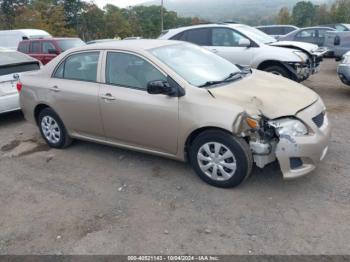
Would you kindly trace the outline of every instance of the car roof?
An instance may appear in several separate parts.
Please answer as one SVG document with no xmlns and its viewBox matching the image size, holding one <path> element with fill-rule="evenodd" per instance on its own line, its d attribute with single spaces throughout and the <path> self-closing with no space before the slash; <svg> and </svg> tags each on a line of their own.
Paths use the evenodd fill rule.
<svg viewBox="0 0 350 262">
<path fill-rule="evenodd" d="M 20 41 L 23 42 L 38 41 L 50 41 L 55 40 L 53 41 L 58 40 L 66 40 L 77 39 L 81 39 L 77 37 L 51 37 L 49 38 L 33 38 Z"/>
<path fill-rule="evenodd" d="M 298 29 L 298 27 L 293 25 L 264 25 L 260 26 L 256 26 L 256 28 L 262 28 L 277 27 L 291 27 L 297 29 Z"/>
<path fill-rule="evenodd" d="M 333 31 L 335 31 L 335 29 L 330 27 L 324 26 L 314 26 L 312 27 L 306 27 L 298 29 L 300 30 L 315 29 L 325 29 Z"/>
<path fill-rule="evenodd" d="M 72 49 L 70 49 L 71 52 L 82 51 L 86 50 L 107 49 L 112 49 L 133 50 L 147 50 L 159 47 L 176 44 L 183 44 L 183 42 L 171 40 L 157 40 L 145 39 L 141 39 L 139 40 L 125 40 L 96 43 Z"/>
</svg>

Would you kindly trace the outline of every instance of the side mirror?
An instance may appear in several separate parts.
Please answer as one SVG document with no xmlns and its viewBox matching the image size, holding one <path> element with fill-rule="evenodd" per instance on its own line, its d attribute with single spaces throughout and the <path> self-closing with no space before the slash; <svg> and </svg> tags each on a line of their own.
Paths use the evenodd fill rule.
<svg viewBox="0 0 350 262">
<path fill-rule="evenodd" d="M 150 94 L 163 94 L 167 95 L 172 96 L 176 94 L 176 91 L 174 87 L 173 89 L 167 81 L 158 80 L 154 80 L 156 81 L 150 81 L 147 86 L 147 92 Z"/>
<path fill-rule="evenodd" d="M 240 38 L 238 45 L 241 47 L 250 47 L 251 45 L 251 41 L 249 39 L 243 38 L 241 40 Z"/>
<path fill-rule="evenodd" d="M 48 53 L 51 54 L 56 54 L 57 56 L 58 53 L 56 49 L 48 49 Z"/>
</svg>

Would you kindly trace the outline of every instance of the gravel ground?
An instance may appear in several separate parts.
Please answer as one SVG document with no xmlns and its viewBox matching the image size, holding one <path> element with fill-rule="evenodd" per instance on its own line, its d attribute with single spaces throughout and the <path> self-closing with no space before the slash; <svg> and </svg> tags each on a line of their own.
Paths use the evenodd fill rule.
<svg viewBox="0 0 350 262">
<path fill-rule="evenodd" d="M 78 141 L 66 150 L 49 149 L 44 143 L 35 127 L 24 121 L 21 113 L 0 115 L 0 254 L 204 254 L 350 254 L 350 176 L 349 172 L 350 140 L 350 88 L 342 84 L 336 76 L 336 62 L 328 59 L 323 65 L 320 73 L 304 83 L 321 95 L 327 106 L 333 130 L 329 153 L 325 160 L 312 174 L 294 181 L 284 181 L 276 163 L 262 170 L 255 168 L 252 177 L 238 188 L 226 190 L 211 187 L 199 180 L 190 167 L 186 164 L 166 159 L 91 143 Z"/>
</svg>

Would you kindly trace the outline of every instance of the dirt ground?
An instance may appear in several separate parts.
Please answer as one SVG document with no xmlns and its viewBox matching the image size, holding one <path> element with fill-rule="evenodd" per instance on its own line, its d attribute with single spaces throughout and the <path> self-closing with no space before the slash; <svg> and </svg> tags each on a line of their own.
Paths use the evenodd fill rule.
<svg viewBox="0 0 350 262">
<path fill-rule="evenodd" d="M 342 84 L 336 75 L 336 63 L 331 59 L 323 63 L 321 72 L 304 83 L 321 95 L 327 106 L 333 130 L 329 153 L 318 169 L 308 176 L 292 181 L 284 181 L 276 163 L 262 170 L 255 168 L 252 177 L 238 188 L 225 190 L 212 187 L 202 182 L 187 164 L 153 156 L 86 142 L 77 141 L 66 150 L 50 150 L 40 137 L 37 128 L 26 122 L 20 113 L 13 113 L 0 116 L 0 254 L 245 254 L 350 254 L 350 88 Z"/>
</svg>

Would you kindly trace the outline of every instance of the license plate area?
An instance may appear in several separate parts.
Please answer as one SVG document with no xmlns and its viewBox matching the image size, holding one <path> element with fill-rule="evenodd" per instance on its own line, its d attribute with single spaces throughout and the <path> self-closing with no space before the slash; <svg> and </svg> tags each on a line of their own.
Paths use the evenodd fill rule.
<svg viewBox="0 0 350 262">
<path fill-rule="evenodd" d="M 11 93 L 15 93 L 16 91 L 16 81 L 7 81 L 5 82 L 0 82 L 0 89 L 1 93 L 9 94 Z"/>
</svg>

